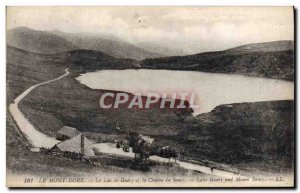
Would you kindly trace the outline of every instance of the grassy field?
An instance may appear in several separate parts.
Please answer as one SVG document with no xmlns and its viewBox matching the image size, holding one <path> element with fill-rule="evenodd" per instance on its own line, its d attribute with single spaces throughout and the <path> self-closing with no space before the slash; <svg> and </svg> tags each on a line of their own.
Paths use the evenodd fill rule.
<svg viewBox="0 0 300 193">
<path fill-rule="evenodd" d="M 186 159 L 201 160 L 210 160 L 221 163 L 227 163 L 237 165 L 249 165 L 260 167 L 266 170 L 281 170 L 284 168 L 293 168 L 294 156 L 294 118 L 293 114 L 294 106 L 294 101 L 274 101 L 270 102 L 245 103 L 229 105 L 223 105 L 216 107 L 212 112 L 198 115 L 196 120 L 187 119 L 186 122 L 189 128 L 174 136 L 160 136 L 160 143 L 163 145 L 173 145 L 183 150 Z"/>
<path fill-rule="evenodd" d="M 294 80 L 294 49 L 288 50 L 261 52 L 236 52 L 228 51 L 210 52 L 187 56 L 180 56 L 168 57 L 160 58 L 148 59 L 141 61 L 142 68 L 157 69 L 182 70 L 195 71 L 218 73 L 240 74 L 250 76 L 266 77 L 290 80 Z"/>
<path fill-rule="evenodd" d="M 7 103 L 9 103 L 25 90 L 31 86 L 41 82 L 53 79 L 64 73 L 64 68 L 70 64 L 58 61 L 54 62 L 52 58 L 48 58 L 46 55 L 35 54 L 18 49 L 8 46 L 7 49 L 7 70 L 6 68 L 7 74 Z"/>
</svg>

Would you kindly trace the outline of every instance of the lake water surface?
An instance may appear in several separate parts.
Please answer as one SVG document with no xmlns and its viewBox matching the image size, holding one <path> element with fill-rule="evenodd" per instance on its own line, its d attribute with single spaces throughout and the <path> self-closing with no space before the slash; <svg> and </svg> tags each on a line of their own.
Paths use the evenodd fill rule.
<svg viewBox="0 0 300 193">
<path fill-rule="evenodd" d="M 137 94 L 141 94 L 145 96 L 149 93 L 173 93 L 194 93 L 196 96 L 194 104 L 199 105 L 199 108 L 194 109 L 194 115 L 202 113 L 209 112 L 219 105 L 224 104 L 247 102 L 252 102 L 278 100 L 294 99 L 294 83 L 289 81 L 265 78 L 251 77 L 240 75 L 213 73 L 196 72 L 186 71 L 158 70 L 148 70 L 105 70 L 94 72 L 85 73 L 76 78 L 80 83 L 84 84 L 93 89 L 100 89 L 122 91 Z"/>
</svg>

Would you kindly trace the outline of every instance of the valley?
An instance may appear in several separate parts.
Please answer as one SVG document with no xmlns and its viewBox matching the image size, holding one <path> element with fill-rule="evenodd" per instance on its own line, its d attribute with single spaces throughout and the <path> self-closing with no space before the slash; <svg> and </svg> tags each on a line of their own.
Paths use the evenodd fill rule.
<svg viewBox="0 0 300 193">
<path fill-rule="evenodd" d="M 184 158 L 198 161 L 209 160 L 216 162 L 238 165 L 246 165 L 250 164 L 259 157 L 265 165 L 276 160 L 275 168 L 292 168 L 294 163 L 288 163 L 284 160 L 293 153 L 293 140 L 283 141 L 280 146 L 274 144 L 278 136 L 287 135 L 289 139 L 293 139 L 294 117 L 293 113 L 288 110 L 294 106 L 293 101 L 281 101 L 238 104 L 232 104 L 232 107 L 221 106 L 208 113 L 201 114 L 196 118 L 189 112 L 178 112 L 160 111 L 156 108 L 140 111 L 136 111 L 121 107 L 113 111 L 107 111 L 100 109 L 98 104 L 100 96 L 108 91 L 96 89 L 91 89 L 75 80 L 81 73 L 103 69 L 120 69 L 131 68 L 132 61 L 116 59 L 104 55 L 100 56 L 98 52 L 84 51 L 78 51 L 55 55 L 40 55 L 8 47 L 8 55 L 14 60 L 9 60 L 11 69 L 21 61 L 28 64 L 30 71 L 23 72 L 31 72 L 45 64 L 56 67 L 47 70 L 47 76 L 32 76 L 36 73 L 27 73 L 17 74 L 15 70 L 9 71 L 8 82 L 8 90 L 14 90 L 16 94 L 9 92 L 9 96 L 17 96 L 24 89 L 13 86 L 21 79 L 32 80 L 32 83 L 28 83 L 28 87 L 35 82 L 40 82 L 51 77 L 57 76 L 63 72 L 66 67 L 70 67 L 70 75 L 62 79 L 35 89 L 20 103 L 20 109 L 36 128 L 47 135 L 52 136 L 65 124 L 76 128 L 82 132 L 90 139 L 96 142 L 112 142 L 123 137 L 115 128 L 118 122 L 122 128 L 131 131 L 137 131 L 143 134 L 155 137 L 155 145 L 173 145 L 184 154 Z M 254 116 L 253 120 L 259 120 L 263 113 L 269 117 L 252 123 L 249 118 Z M 289 148 L 286 154 L 278 154 L 282 148 Z M 24 55 L 31 56 L 28 60 L 20 60 Z M 268 132 L 267 125 L 272 129 L 276 128 L 275 132 Z M 228 137 L 221 144 L 219 142 L 224 135 Z M 268 111 L 273 112 L 271 117 Z M 7 99 L 12 102 L 12 97 Z M 191 153 L 188 149 L 194 149 Z M 239 149 L 242 144 L 243 150 Z"/>
<path fill-rule="evenodd" d="M 239 101 L 234 103 L 218 104 L 207 111 L 195 116 L 192 109 L 186 109 L 182 111 L 163 111 L 156 107 L 139 111 L 126 108 L 126 104 L 115 110 L 107 110 L 99 108 L 99 100 L 102 95 L 108 92 L 126 92 L 133 96 L 129 90 L 92 89 L 76 80 L 81 74 L 103 70 L 126 70 L 130 69 L 173 70 L 235 74 L 259 77 L 283 79 L 292 84 L 294 79 L 294 67 L 293 48 L 290 42 L 280 43 L 279 49 L 271 50 L 264 45 L 251 51 L 230 50 L 218 52 L 205 53 L 189 56 L 168 57 L 142 60 L 138 60 L 127 58 L 116 58 L 99 51 L 78 49 L 73 47 L 71 51 L 67 50 L 57 53 L 40 54 L 9 46 L 7 48 L 7 106 L 23 92 L 32 86 L 58 77 L 64 73 L 65 68 L 69 68 L 70 74 L 62 79 L 43 85 L 34 89 L 20 102 L 19 107 L 24 116 L 42 133 L 54 137 L 57 131 L 64 125 L 75 127 L 91 140 L 95 142 L 112 142 L 124 138 L 124 134 L 116 129 L 117 124 L 126 131 L 138 132 L 155 138 L 154 146 L 172 146 L 181 152 L 182 159 L 195 161 L 205 165 L 211 162 L 221 164 L 229 164 L 241 169 L 262 168 L 267 171 L 279 171 L 283 168 L 289 172 L 294 166 L 294 104 L 293 97 L 287 100 L 265 101 L 256 102 L 251 100 L 246 103 Z M 8 167 L 14 170 L 27 170 L 19 163 L 28 160 L 34 160 L 34 163 L 41 164 L 34 154 L 27 149 L 22 135 L 17 138 L 11 137 L 17 135 L 12 120 L 8 119 L 7 140 L 7 148 L 15 149 L 15 153 L 8 152 L 9 162 Z M 18 155 L 22 149 L 23 161 L 18 161 Z M 109 170 L 111 166 L 105 163 L 103 167 Z M 55 161 L 62 159 L 52 157 L 48 159 Z M 255 160 L 261 160 L 258 164 Z M 117 170 L 123 170 L 119 166 Z M 33 167 L 27 164 L 26 167 Z M 183 78 L 178 75 L 178 79 Z"/>
</svg>

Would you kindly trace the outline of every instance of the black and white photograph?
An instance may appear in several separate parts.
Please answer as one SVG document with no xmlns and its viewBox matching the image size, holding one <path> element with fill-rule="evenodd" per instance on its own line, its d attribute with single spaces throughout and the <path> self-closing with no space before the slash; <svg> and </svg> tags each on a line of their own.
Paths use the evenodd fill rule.
<svg viewBox="0 0 300 193">
<path fill-rule="evenodd" d="M 180 188 L 289 187 L 295 187 L 295 93 L 295 8 L 291 6 L 6 6 L 6 187 L 83 187 Z"/>
</svg>

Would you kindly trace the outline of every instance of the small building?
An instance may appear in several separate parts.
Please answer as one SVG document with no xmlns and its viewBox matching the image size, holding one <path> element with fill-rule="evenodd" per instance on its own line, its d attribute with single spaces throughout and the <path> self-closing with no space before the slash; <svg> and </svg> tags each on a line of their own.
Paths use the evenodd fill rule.
<svg viewBox="0 0 300 193">
<path fill-rule="evenodd" d="M 50 150 L 53 153 L 51 154 L 66 155 L 69 157 L 80 156 L 86 158 L 88 158 L 92 156 L 95 156 L 93 149 L 92 150 L 91 146 L 93 143 L 87 139 L 84 135 L 80 134 L 72 138 L 61 142 L 52 147 Z"/>
<path fill-rule="evenodd" d="M 140 138 L 149 143 L 150 144 L 152 144 L 154 140 L 155 139 L 148 136 L 142 135 L 140 135 Z"/>
<path fill-rule="evenodd" d="M 56 139 L 62 141 L 73 138 L 74 137 L 82 133 L 75 128 L 67 126 L 65 126 L 63 127 L 58 131 L 56 135 Z"/>
</svg>

